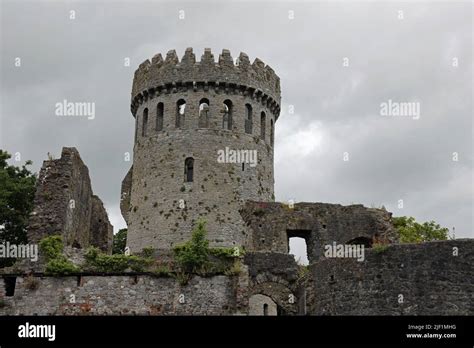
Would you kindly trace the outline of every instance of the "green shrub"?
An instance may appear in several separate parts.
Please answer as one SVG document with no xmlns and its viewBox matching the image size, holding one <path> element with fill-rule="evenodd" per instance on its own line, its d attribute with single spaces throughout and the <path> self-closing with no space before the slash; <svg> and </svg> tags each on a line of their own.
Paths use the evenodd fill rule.
<svg viewBox="0 0 474 348">
<path fill-rule="evenodd" d="M 76 266 L 70 261 L 65 258 L 67 257 L 61 256 L 52 259 L 47 262 L 45 272 L 46 274 L 57 275 L 66 275 L 79 272 L 80 268 Z"/>
<path fill-rule="evenodd" d="M 374 244 L 373 243 L 372 248 L 376 254 L 381 253 L 382 253 L 386 251 L 388 249 L 389 245 L 385 244 Z"/>
<path fill-rule="evenodd" d="M 145 247 L 147 248 L 143 248 L 142 251 L 143 256 L 147 258 L 151 258 L 154 254 L 155 250 L 153 247 Z"/>
<path fill-rule="evenodd" d="M 243 248 L 235 247 L 231 247 L 227 248 L 223 247 L 219 247 L 217 248 L 210 248 L 209 251 L 210 255 L 221 258 L 234 258 L 244 256 L 245 252 Z"/>
<path fill-rule="evenodd" d="M 108 273 L 123 272 L 129 268 L 136 272 L 143 272 L 147 266 L 151 264 L 152 260 L 133 255 L 128 256 L 123 254 L 117 254 L 109 255 L 105 254 L 95 247 L 91 247 L 86 252 L 85 257 L 86 263 L 85 265 L 88 270 L 92 271 Z"/>
<path fill-rule="evenodd" d="M 209 242 L 206 238 L 205 221 L 199 220 L 195 229 L 192 234 L 191 240 L 181 245 L 177 246 L 173 249 L 175 259 L 180 267 L 185 272 L 195 272 L 205 266 L 208 261 L 209 251 Z"/>
<path fill-rule="evenodd" d="M 62 236 L 58 235 L 52 235 L 42 239 L 39 244 L 41 252 L 45 255 L 47 261 L 45 269 L 45 274 L 56 275 L 66 275 L 79 272 L 80 268 L 75 265 L 70 261 L 63 255 L 63 241 Z M 35 285 L 33 281 L 30 286 L 34 289 Z"/>
<path fill-rule="evenodd" d="M 176 280 L 177 280 L 179 284 L 183 286 L 187 284 L 191 278 L 191 276 L 189 273 L 183 272 L 179 272 L 174 275 L 174 276 Z"/>
<path fill-rule="evenodd" d="M 48 259 L 49 260 L 54 259 L 62 255 L 63 247 L 63 243 L 62 236 L 58 235 L 51 235 L 53 236 L 49 236 L 42 239 L 39 244 L 41 252 L 45 254 L 47 260 Z"/>
<path fill-rule="evenodd" d="M 168 277 L 172 275 L 171 269 L 168 266 L 162 265 L 159 266 L 151 270 L 151 273 L 156 276 L 166 276 Z"/>
<path fill-rule="evenodd" d="M 235 260 L 231 267 L 225 270 L 224 273 L 225 275 L 230 276 L 234 276 L 240 274 L 242 271 L 241 263 L 240 260 Z"/>
</svg>

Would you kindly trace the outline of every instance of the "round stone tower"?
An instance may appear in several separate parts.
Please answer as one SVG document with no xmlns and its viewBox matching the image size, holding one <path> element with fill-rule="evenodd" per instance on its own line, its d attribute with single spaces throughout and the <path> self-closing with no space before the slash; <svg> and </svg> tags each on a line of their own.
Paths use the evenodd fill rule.
<svg viewBox="0 0 474 348">
<path fill-rule="evenodd" d="M 192 48 L 188 48 L 180 62 L 174 49 L 168 52 L 165 59 L 159 54 L 141 64 L 135 72 L 132 91 L 131 111 L 135 119 L 135 133 L 133 165 L 122 183 L 121 211 L 128 225 L 127 245 L 133 253 L 148 246 L 160 250 L 169 250 L 175 245 L 189 240 L 196 221 L 201 218 L 206 221 L 207 236 L 212 246 L 245 246 L 247 241 L 246 227 L 238 211 L 246 200 L 274 201 L 274 177 L 273 162 L 274 126 L 280 112 L 280 85 L 278 77 L 271 68 L 257 58 L 251 65 L 247 54 L 241 53 L 235 64 L 229 50 L 223 50 L 216 63 L 210 49 L 205 49 L 200 61 L 196 61 Z"/>
</svg>

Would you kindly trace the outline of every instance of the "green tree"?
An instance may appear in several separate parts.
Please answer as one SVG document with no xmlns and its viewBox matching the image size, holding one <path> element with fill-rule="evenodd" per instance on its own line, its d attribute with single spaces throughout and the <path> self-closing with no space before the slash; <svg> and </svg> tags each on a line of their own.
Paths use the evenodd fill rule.
<svg viewBox="0 0 474 348">
<path fill-rule="evenodd" d="M 126 245 L 127 235 L 127 229 L 126 228 L 122 229 L 121 229 L 114 235 L 113 240 L 113 248 L 112 253 L 115 254 L 124 254 Z"/>
<path fill-rule="evenodd" d="M 441 226 L 433 221 L 425 222 L 421 224 L 415 221 L 416 220 L 412 217 L 401 216 L 403 217 L 393 217 L 393 223 L 399 234 L 401 244 L 402 243 L 418 243 L 427 241 L 442 240 L 448 240 L 448 235 L 449 229 L 441 227 Z"/>
<path fill-rule="evenodd" d="M 34 200 L 36 177 L 27 167 L 33 163 L 27 160 L 24 165 L 20 167 L 10 165 L 6 162 L 12 157 L 9 153 L 0 149 L 0 243 L 4 243 L 9 242 L 13 244 L 23 244 L 27 243 L 27 237 L 26 228 L 29 216 L 33 208 Z M 12 259 L 0 259 L 0 267 L 10 266 L 15 261 Z"/>
</svg>

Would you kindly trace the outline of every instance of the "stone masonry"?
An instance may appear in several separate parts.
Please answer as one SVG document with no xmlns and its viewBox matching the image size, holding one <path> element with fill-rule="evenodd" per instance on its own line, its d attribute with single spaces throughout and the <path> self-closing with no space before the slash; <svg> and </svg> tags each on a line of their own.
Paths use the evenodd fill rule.
<svg viewBox="0 0 474 348">
<path fill-rule="evenodd" d="M 91 245 L 96 246 L 110 254 L 112 246 L 113 228 L 109 221 L 108 217 L 102 202 L 92 191 L 88 168 L 83 162 L 76 148 L 63 147 L 60 159 L 49 159 L 44 162 L 39 174 L 34 202 L 34 209 L 29 220 L 28 233 L 28 239 L 30 243 L 37 243 L 44 237 L 57 234 L 62 235 L 65 245 L 81 248 L 85 248 Z"/>
<path fill-rule="evenodd" d="M 223 50 L 216 64 L 210 49 L 205 50 L 200 62 L 196 61 L 193 50 L 188 48 L 180 62 L 174 50 L 168 52 L 164 61 L 159 53 L 152 60 L 143 62 L 135 73 L 132 91 L 131 111 L 136 120 L 133 168 L 123 180 L 121 209 L 128 225 L 128 245 L 133 253 L 147 247 L 169 251 L 174 245 L 189 240 L 194 223 L 201 217 L 207 221 L 208 238 L 213 246 L 246 246 L 249 237 L 241 217 L 238 211 L 246 200 L 274 201 L 273 155 L 274 125 L 279 115 L 280 92 L 279 79 L 270 67 L 257 59 L 251 65 L 246 54 L 241 53 L 235 65 L 229 50 Z M 254 167 L 248 163 L 218 163 L 218 151 L 227 149 L 235 150 L 257 151 L 258 162 Z M 186 175 L 186 162 L 189 158 L 193 163 L 193 178 L 189 181 Z"/>
</svg>

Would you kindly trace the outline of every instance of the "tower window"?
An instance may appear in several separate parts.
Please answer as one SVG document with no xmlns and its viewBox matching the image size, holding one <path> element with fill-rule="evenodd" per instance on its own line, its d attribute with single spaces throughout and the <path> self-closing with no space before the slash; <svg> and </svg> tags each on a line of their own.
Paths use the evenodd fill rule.
<svg viewBox="0 0 474 348">
<path fill-rule="evenodd" d="M 271 145 L 273 148 L 274 142 L 274 123 L 273 119 L 271 119 L 270 124 L 271 128 L 270 126 L 270 139 Z"/>
<path fill-rule="evenodd" d="M 185 117 L 185 113 L 186 103 L 184 99 L 181 99 L 177 101 L 176 114 L 176 128 L 180 128 L 184 127 Z"/>
<path fill-rule="evenodd" d="M 269 307 L 267 303 L 266 302 L 263 306 L 263 314 L 264 316 L 268 316 L 268 307 Z"/>
<path fill-rule="evenodd" d="M 225 100 L 223 104 L 223 120 L 222 127 L 223 129 L 232 130 L 232 102 L 229 100 Z"/>
<path fill-rule="evenodd" d="M 203 98 L 199 103 L 199 128 L 208 128 L 209 126 L 209 100 L 205 98 Z"/>
<path fill-rule="evenodd" d="M 194 161 L 194 159 L 190 157 L 189 157 L 185 159 L 185 168 L 184 172 L 185 176 L 185 182 L 193 182 Z"/>
<path fill-rule="evenodd" d="M 156 131 L 162 131 L 163 129 L 164 110 L 164 105 L 161 101 L 157 106 L 157 110 L 156 127 Z"/>
<path fill-rule="evenodd" d="M 143 112 L 142 132 L 142 136 L 145 137 L 147 132 L 148 114 L 148 108 L 145 108 Z"/>
<path fill-rule="evenodd" d="M 252 134 L 252 107 L 249 103 L 245 105 L 246 109 L 245 128 L 245 133 L 250 134 Z"/>
<path fill-rule="evenodd" d="M 265 130 L 266 124 L 266 116 L 264 112 L 261 112 L 260 133 L 260 138 L 263 140 L 265 140 L 266 128 Z"/>
</svg>

